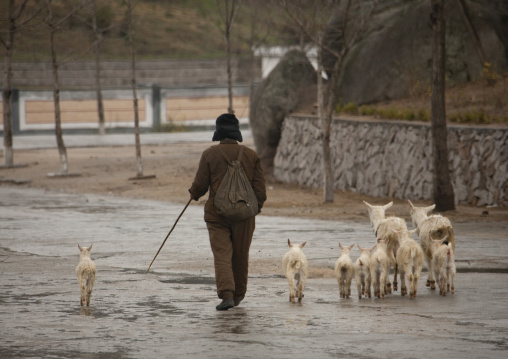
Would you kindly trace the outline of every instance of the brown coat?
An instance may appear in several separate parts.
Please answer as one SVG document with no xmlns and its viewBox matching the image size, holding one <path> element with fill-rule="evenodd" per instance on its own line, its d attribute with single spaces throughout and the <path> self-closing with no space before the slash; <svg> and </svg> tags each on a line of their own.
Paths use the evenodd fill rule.
<svg viewBox="0 0 508 359">
<path fill-rule="evenodd" d="M 210 147 L 203 152 L 200 160 L 199 167 L 192 185 L 189 191 L 193 199 L 197 200 L 209 191 L 210 191 L 209 197 L 205 205 L 205 222 L 219 222 L 224 221 L 224 218 L 218 214 L 213 204 L 213 200 L 222 180 L 226 173 L 228 165 L 224 158 L 214 149 Z M 260 211 L 266 199 L 266 192 L 264 176 L 259 157 L 256 152 L 249 148 L 244 146 L 243 156 L 241 162 L 247 177 L 252 186 L 257 199 Z M 220 141 L 220 145 L 223 150 L 231 161 L 237 159 L 239 154 L 240 146 L 236 140 L 227 139 Z"/>
</svg>

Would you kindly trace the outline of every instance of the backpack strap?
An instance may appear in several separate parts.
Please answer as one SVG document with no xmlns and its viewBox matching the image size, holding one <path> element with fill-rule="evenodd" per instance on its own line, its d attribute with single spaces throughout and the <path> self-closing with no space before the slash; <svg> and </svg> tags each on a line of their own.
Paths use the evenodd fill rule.
<svg viewBox="0 0 508 359">
<path fill-rule="evenodd" d="M 231 161 L 229 159 L 224 151 L 218 145 L 216 146 L 212 146 L 212 148 L 216 149 L 226 161 L 229 164 L 227 165 L 232 165 Z M 241 161 L 243 154 L 244 146 L 240 145 L 240 150 L 238 158 L 238 162 L 242 162 Z"/>
<path fill-rule="evenodd" d="M 240 150 L 238 158 L 238 162 L 242 163 L 241 162 L 241 161 L 243 154 L 244 146 L 240 145 Z"/>
</svg>

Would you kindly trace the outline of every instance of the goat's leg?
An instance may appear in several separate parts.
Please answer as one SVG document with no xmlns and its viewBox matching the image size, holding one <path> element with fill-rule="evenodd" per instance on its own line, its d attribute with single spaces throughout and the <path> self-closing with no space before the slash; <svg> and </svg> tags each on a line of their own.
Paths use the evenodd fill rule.
<svg viewBox="0 0 508 359">
<path fill-rule="evenodd" d="M 442 286 L 443 296 L 445 296 L 447 291 L 447 289 L 449 285 L 449 275 L 446 271 L 446 273 L 442 273 Z"/>
<path fill-rule="evenodd" d="M 398 289 L 397 274 L 398 276 L 398 265 L 396 262 L 394 265 L 394 274 L 393 287 L 393 291 L 397 291 Z"/>
<path fill-rule="evenodd" d="M 454 294 L 454 290 L 455 276 L 456 275 L 455 271 L 451 271 L 451 294 Z"/>
<path fill-rule="evenodd" d="M 387 280 L 388 274 L 383 271 L 380 275 L 380 284 L 379 293 L 380 291 L 379 297 L 383 299 L 385 298 L 385 286 L 387 286 Z"/>
<path fill-rule="evenodd" d="M 81 295 L 80 301 L 80 305 L 83 306 L 85 305 L 86 297 L 86 291 L 85 280 L 81 279 L 80 281 Z"/>
<path fill-rule="evenodd" d="M 420 275 L 420 273 L 416 273 L 413 278 L 414 280 L 414 296 L 415 298 L 418 290 L 418 283 Z"/>
<path fill-rule="evenodd" d="M 347 297 L 348 299 L 351 295 L 351 290 L 352 278 L 348 278 L 346 284 L 347 293 Z"/>
<path fill-rule="evenodd" d="M 446 294 L 445 278 L 446 274 L 445 273 L 437 272 L 435 274 L 435 278 L 438 285 L 440 291 L 440 295 L 445 296 Z"/>
<path fill-rule="evenodd" d="M 367 298 L 367 295 L 370 299 L 371 295 L 371 280 L 370 276 L 367 276 L 365 280 L 365 286 L 366 288 L 364 293 Z"/>
<path fill-rule="evenodd" d="M 90 301 L 92 292 L 92 287 L 90 281 L 88 281 L 86 289 L 86 306 L 88 306 L 90 305 Z"/>
<path fill-rule="evenodd" d="M 294 277 L 293 279 L 292 277 L 288 279 L 289 285 L 289 301 L 293 303 L 295 302 L 295 288 Z"/>
<path fill-rule="evenodd" d="M 429 258 L 428 265 L 429 272 L 428 273 L 428 277 L 427 286 L 431 287 L 430 288 L 430 289 L 435 290 L 436 288 L 436 282 L 435 275 L 437 279 L 437 275 L 434 272 L 433 265 L 432 267 L 432 262 L 431 258 Z"/>
<path fill-rule="evenodd" d="M 93 275 L 87 282 L 87 296 L 86 300 L 87 302 L 87 306 L 91 305 L 90 304 L 91 297 L 94 284 L 95 279 L 95 275 Z"/>
<path fill-rule="evenodd" d="M 431 259 L 429 256 L 425 255 L 425 260 L 427 264 L 428 272 L 427 280 L 426 282 L 426 286 L 429 287 L 431 286 L 431 280 L 433 280 L 433 276 L 431 263 Z"/>
<path fill-rule="evenodd" d="M 371 276 L 372 285 L 373 289 L 373 294 L 374 296 L 379 298 L 379 278 L 377 273 L 375 272 L 373 272 Z"/>
<path fill-rule="evenodd" d="M 407 293 L 407 289 L 405 279 L 405 271 L 401 269 L 399 272 L 400 273 L 401 291 L 401 296 L 405 296 Z"/>
<path fill-rule="evenodd" d="M 409 290 L 409 298 L 412 299 L 415 297 L 415 292 L 414 279 L 414 275 L 415 274 L 412 273 L 408 274 Z"/>
<path fill-rule="evenodd" d="M 365 284 L 363 276 L 357 275 L 355 277 L 357 287 L 358 297 L 360 299 L 361 299 L 365 289 Z M 360 279 L 361 278 L 363 279 Z"/>
<path fill-rule="evenodd" d="M 339 293 L 339 297 L 342 298 L 344 297 L 344 293 L 342 277 L 340 276 L 339 275 L 338 281 Z"/>
<path fill-rule="evenodd" d="M 387 274 L 384 282 L 382 282 L 384 286 L 385 290 L 385 293 L 390 293 L 392 292 L 392 288 L 389 276 L 389 274 Z"/>
<path fill-rule="evenodd" d="M 304 298 L 303 289 L 303 282 L 300 278 L 297 283 L 297 292 L 298 302 L 302 302 L 303 296 Z"/>
</svg>

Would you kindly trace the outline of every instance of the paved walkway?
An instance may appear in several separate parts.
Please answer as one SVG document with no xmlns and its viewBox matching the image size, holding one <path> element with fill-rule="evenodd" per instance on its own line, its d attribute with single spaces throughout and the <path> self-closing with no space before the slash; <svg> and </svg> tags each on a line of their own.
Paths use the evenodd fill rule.
<svg viewBox="0 0 508 359">
<path fill-rule="evenodd" d="M 119 146 L 135 145 L 135 137 L 133 133 L 123 134 L 116 134 L 97 135 L 91 134 L 67 134 L 63 136 L 64 142 L 67 147 Z M 140 139 L 141 145 L 155 145 L 190 142 L 210 142 L 214 131 L 207 131 L 174 132 L 164 133 L 144 133 L 140 134 Z M 55 135 L 41 135 L 18 135 L 13 137 L 13 145 L 14 149 L 26 149 L 55 148 L 57 147 Z M 252 139 L 250 130 L 242 129 L 242 133 L 245 142 Z"/>
<path fill-rule="evenodd" d="M 87 357 L 110 358 L 415 358 L 443 357 L 450 358 L 505 358 L 508 354 L 508 269 L 507 223 L 456 224 L 458 270 L 455 295 L 442 296 L 424 287 L 425 272 L 419 285 L 417 299 L 410 300 L 396 292 L 383 299 L 358 299 L 354 281 L 351 299 L 339 299 L 337 281 L 329 277 L 320 277 L 314 268 L 332 268 L 339 254 L 338 243 L 372 246 L 373 237 L 369 223 L 356 223 L 259 216 L 251 253 L 251 264 L 260 270 L 250 272 L 248 295 L 241 306 L 225 312 L 217 312 L 212 256 L 203 219 L 203 208 L 195 204 L 189 207 L 148 273 L 147 268 L 183 206 L 170 203 L 78 194 L 74 195 L 22 188 L 0 186 L 0 358 L 48 357 L 63 358 Z M 307 241 L 305 249 L 313 275 L 307 282 L 303 304 L 288 303 L 288 285 L 278 264 L 287 248 L 287 237 L 298 243 Z M 79 307 L 79 289 L 74 272 L 79 257 L 77 243 L 88 246 L 93 243 L 92 257 L 99 268 L 90 309 Z M 351 253 L 354 258 L 359 254 L 356 249 Z"/>
</svg>

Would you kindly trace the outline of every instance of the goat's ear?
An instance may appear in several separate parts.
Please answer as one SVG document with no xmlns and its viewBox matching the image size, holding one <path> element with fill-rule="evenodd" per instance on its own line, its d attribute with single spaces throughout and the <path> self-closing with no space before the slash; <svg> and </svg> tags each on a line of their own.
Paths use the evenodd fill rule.
<svg viewBox="0 0 508 359">
<path fill-rule="evenodd" d="M 436 205 L 434 204 L 432 205 L 425 208 L 425 209 L 427 213 L 433 210 L 434 210 L 434 209 Z"/>
<path fill-rule="evenodd" d="M 78 247 L 81 252 L 82 248 L 78 243 Z"/>
<path fill-rule="evenodd" d="M 300 248 L 303 248 L 305 246 L 306 242 L 303 242 L 300 246 Z"/>
<path fill-rule="evenodd" d="M 415 208 L 411 201 L 409 199 L 408 202 L 411 208 L 414 209 L 415 209 Z"/>
<path fill-rule="evenodd" d="M 377 244 L 373 246 L 370 250 L 371 253 L 377 246 Z"/>
<path fill-rule="evenodd" d="M 351 250 L 354 246 L 354 244 L 353 244 L 349 246 L 348 249 L 349 250 Z"/>
<path fill-rule="evenodd" d="M 362 202 L 367 206 L 369 210 L 372 210 L 373 208 L 373 206 L 365 201 Z"/>
<path fill-rule="evenodd" d="M 393 201 L 383 206 L 383 209 L 386 210 L 391 207 L 392 207 L 393 203 Z"/>
<path fill-rule="evenodd" d="M 291 247 L 290 239 L 288 237 L 288 246 Z"/>
<path fill-rule="evenodd" d="M 93 244 L 93 243 L 89 246 L 88 250 L 91 251 Z"/>
<path fill-rule="evenodd" d="M 358 249 L 361 251 L 363 251 L 363 249 L 358 243 L 357 245 Z"/>
<path fill-rule="evenodd" d="M 339 246 L 342 251 L 344 248 L 339 241 Z"/>
<path fill-rule="evenodd" d="M 440 240 L 439 240 L 441 244 L 445 242 L 448 238 L 448 235 L 446 235 Z"/>
</svg>

